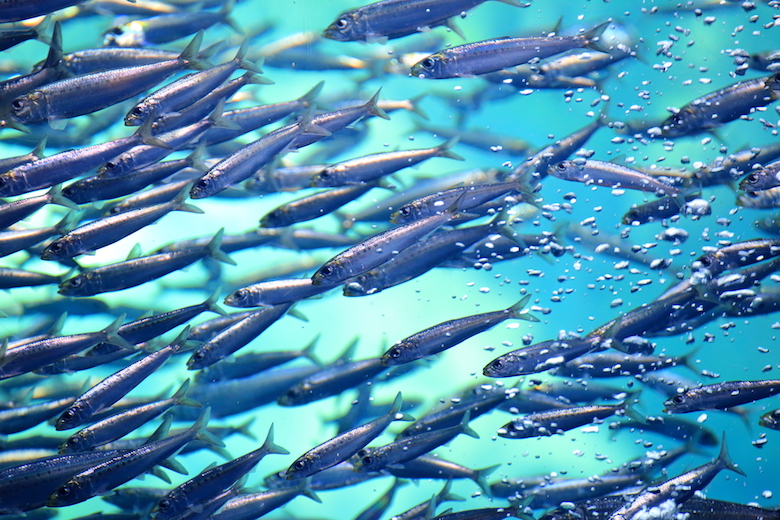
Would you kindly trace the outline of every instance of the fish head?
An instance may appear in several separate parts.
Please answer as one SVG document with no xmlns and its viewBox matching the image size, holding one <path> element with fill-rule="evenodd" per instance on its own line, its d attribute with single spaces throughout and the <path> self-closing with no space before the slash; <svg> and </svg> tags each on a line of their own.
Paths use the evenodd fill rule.
<svg viewBox="0 0 780 520">
<path fill-rule="evenodd" d="M 312 283 L 315 285 L 336 285 L 349 278 L 350 278 L 352 273 L 349 272 L 349 267 L 338 259 L 332 259 L 319 268 L 312 277 Z"/>
<path fill-rule="evenodd" d="M 342 185 L 340 174 L 346 169 L 341 165 L 334 165 L 326 168 L 312 177 L 310 184 L 311 187 L 336 187 Z"/>
<path fill-rule="evenodd" d="M 381 364 L 385 366 L 391 366 L 405 364 L 420 358 L 416 353 L 417 348 L 415 344 L 410 342 L 399 342 L 386 351 L 381 358 Z"/>
<path fill-rule="evenodd" d="M 317 472 L 318 468 L 315 467 L 315 460 L 312 456 L 307 454 L 300 457 L 289 467 L 285 474 L 285 478 L 288 480 L 295 480 L 304 478 Z"/>
<path fill-rule="evenodd" d="M 60 454 L 74 453 L 75 452 L 84 451 L 89 448 L 87 447 L 89 435 L 84 429 L 70 436 L 62 445 L 59 446 L 58 450 Z"/>
<path fill-rule="evenodd" d="M 29 122 L 43 121 L 47 119 L 47 105 L 46 98 L 43 92 L 39 91 L 34 91 L 18 97 L 13 100 L 11 104 L 11 110 L 14 118 L 22 123 Z"/>
<path fill-rule="evenodd" d="M 381 470 L 384 466 L 382 462 L 383 458 L 380 453 L 373 449 L 369 448 L 362 448 L 356 455 L 353 464 L 353 471 L 362 473 Z"/>
<path fill-rule="evenodd" d="M 216 170 L 212 170 L 195 182 L 190 192 L 190 198 L 194 199 L 205 198 L 209 197 L 221 191 L 226 187 L 223 179 L 219 179 L 220 175 Z"/>
<path fill-rule="evenodd" d="M 77 402 L 62 413 L 56 422 L 55 429 L 59 431 L 72 428 L 82 423 L 83 419 L 84 411 L 78 402 Z"/>
<path fill-rule="evenodd" d="M 156 110 L 157 103 L 150 100 L 146 100 L 139 103 L 128 112 L 124 119 L 124 124 L 127 126 L 141 126 L 145 121 L 151 117 Z"/>
<path fill-rule="evenodd" d="M 60 283 L 58 293 L 65 296 L 87 296 L 94 294 L 91 290 L 89 277 L 83 273 L 74 277 L 67 279 Z"/>
<path fill-rule="evenodd" d="M 500 356 L 487 364 L 483 370 L 483 375 L 490 377 L 510 377 L 516 375 L 517 370 L 513 363 L 508 362 L 505 356 Z"/>
<path fill-rule="evenodd" d="M 112 28 L 104 34 L 104 46 L 135 47 L 141 47 L 146 44 L 144 23 L 139 21 L 133 21 L 126 24 L 119 25 Z"/>
<path fill-rule="evenodd" d="M 196 370 L 205 368 L 217 362 L 220 358 L 212 359 L 212 350 L 205 346 L 200 348 L 191 355 L 190 359 L 186 363 L 188 370 Z"/>
<path fill-rule="evenodd" d="M 582 177 L 581 170 L 582 172 L 582 167 L 575 161 L 566 160 L 549 166 L 547 172 L 550 175 L 565 180 L 576 180 Z"/>
<path fill-rule="evenodd" d="M 766 413 L 762 416 L 759 421 L 759 425 L 772 429 L 776 430 L 780 429 L 780 409 Z"/>
<path fill-rule="evenodd" d="M 3 197 L 17 195 L 24 193 L 24 175 L 17 175 L 10 172 L 0 175 L 0 197 Z"/>
<path fill-rule="evenodd" d="M 443 53 L 439 52 L 426 57 L 415 64 L 411 68 L 410 75 L 419 78 L 428 78 L 432 79 L 454 77 L 446 70 L 451 60 Z"/>
<path fill-rule="evenodd" d="M 667 413 L 683 413 L 692 410 L 693 408 L 686 394 L 678 394 L 664 402 L 665 407 L 667 407 L 663 410 Z"/>
<path fill-rule="evenodd" d="M 73 478 L 60 486 L 47 499 L 46 505 L 50 507 L 59 507 L 76 504 L 90 498 L 89 492 L 78 479 Z"/>
<path fill-rule="evenodd" d="M 390 220 L 393 224 L 407 224 L 416 220 L 425 217 L 415 203 L 409 203 L 411 204 L 404 205 L 391 215 Z"/>
<path fill-rule="evenodd" d="M 245 289 L 238 289 L 233 293 L 225 298 L 224 303 L 229 306 L 238 307 L 252 307 L 257 305 L 249 299 L 252 298 L 252 294 L 249 290 Z"/>
<path fill-rule="evenodd" d="M 126 152 L 113 159 L 108 161 L 98 169 L 98 175 L 104 175 L 109 177 L 118 176 L 133 170 L 134 168 L 134 156 L 130 153 Z"/>
<path fill-rule="evenodd" d="M 312 393 L 312 389 L 309 383 L 304 382 L 290 388 L 276 400 L 280 406 L 293 406 L 307 403 L 306 396 Z"/>
<path fill-rule="evenodd" d="M 367 19 L 358 11 L 352 11 L 343 13 L 323 31 L 323 37 L 337 41 L 350 41 L 365 40 L 368 30 Z"/>
<path fill-rule="evenodd" d="M 696 106 L 690 105 L 676 111 L 666 120 L 660 126 L 662 136 L 670 138 L 683 137 L 715 126 L 711 117 L 709 117 L 701 110 L 697 110 Z"/>
<path fill-rule="evenodd" d="M 72 257 L 69 246 L 70 244 L 66 236 L 56 240 L 47 246 L 41 254 L 41 260 L 58 260 Z"/>
</svg>

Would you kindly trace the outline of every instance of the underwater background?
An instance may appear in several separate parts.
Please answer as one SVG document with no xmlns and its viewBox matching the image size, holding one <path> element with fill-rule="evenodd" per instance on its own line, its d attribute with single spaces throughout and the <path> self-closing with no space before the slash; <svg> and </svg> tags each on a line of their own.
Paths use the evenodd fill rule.
<svg viewBox="0 0 780 520">
<path fill-rule="evenodd" d="M 289 165 L 329 163 L 378 152 L 434 146 L 448 139 L 421 126 L 487 133 L 524 142 L 535 151 L 591 123 L 602 114 L 609 120 L 639 124 L 666 119 L 671 108 L 743 79 L 767 74 L 755 70 L 736 77 L 733 48 L 756 52 L 780 48 L 776 18 L 780 12 L 763 1 L 746 10 L 740 2 L 701 2 L 702 15 L 695 12 L 698 2 L 660 1 L 577 1 L 533 0 L 527 9 L 488 0 L 456 20 L 468 42 L 502 36 L 538 35 L 560 26 L 565 35 L 611 20 L 605 38 L 624 38 L 637 54 L 602 72 L 596 88 L 520 89 L 473 78 L 428 80 L 412 77 L 392 60 L 407 52 L 430 53 L 465 40 L 443 26 L 384 44 L 320 40 L 302 47 L 314 56 L 350 56 L 361 60 L 353 69 L 307 70 L 305 64 L 263 65 L 264 76 L 275 84 L 244 87 L 239 106 L 292 100 L 325 81 L 316 104 L 324 108 L 341 101 L 366 101 L 381 87 L 380 99 L 416 99 L 427 118 L 402 110 L 392 112 L 389 120 L 369 118 L 334 146 L 339 135 L 283 157 Z M 524 204 L 514 209 L 524 222 L 512 226 L 520 234 L 560 233 L 560 243 L 575 246 L 562 257 L 537 252 L 476 267 L 440 267 L 406 283 L 369 296 L 348 299 L 338 286 L 319 298 L 300 301 L 294 308 L 305 320 L 287 314 L 240 352 L 302 349 L 317 337 L 315 355 L 325 363 L 335 361 L 354 338 L 358 341 L 353 360 L 379 356 L 397 340 L 446 320 L 506 308 L 528 293 L 539 323 L 510 320 L 466 341 L 401 377 L 372 383 L 372 399 L 389 404 L 397 392 L 421 404 L 408 412 L 416 417 L 479 383 L 524 387 L 555 378 L 545 373 L 496 381 L 482 375 L 482 368 L 498 355 L 520 347 L 525 339 L 534 343 L 566 333 L 585 334 L 620 314 L 655 299 L 709 247 L 770 235 L 753 226 L 772 212 L 738 207 L 736 186 L 720 185 L 703 189 L 713 213 L 696 220 L 686 216 L 668 225 L 686 229 L 690 238 L 680 245 L 655 238 L 665 227 L 661 222 L 626 227 L 620 219 L 631 206 L 653 198 L 652 194 L 588 186 L 547 177 L 536 194 L 540 208 Z M 230 253 L 236 266 L 203 262 L 141 286 L 86 299 L 60 297 L 55 286 L 11 289 L 0 295 L 0 307 L 9 317 L 0 320 L 0 336 L 15 339 L 68 311 L 63 334 L 102 329 L 123 312 L 130 321 L 148 311 L 163 312 L 201 302 L 220 286 L 222 295 L 264 279 L 308 275 L 342 249 L 300 250 L 266 246 Z M 602 474 L 651 450 L 674 449 L 683 443 L 653 432 L 609 429 L 609 423 L 626 420 L 615 416 L 598 425 L 547 437 L 514 440 L 497 437 L 495 431 L 512 417 L 497 410 L 470 423 L 481 438 L 460 436 L 434 453 L 473 469 L 499 465 L 488 481 L 557 474 L 571 478 Z M 780 366 L 776 343 L 778 317 L 772 315 L 717 319 L 687 334 L 655 338 L 656 352 L 676 357 L 694 351 L 692 369 L 679 366 L 672 371 L 704 383 L 775 378 Z M 630 163 L 637 167 L 693 168 L 742 149 L 777 144 L 777 104 L 708 133 L 676 139 L 638 139 L 609 127 L 602 128 L 585 144 L 594 159 Z M 760 415 L 780 406 L 777 396 L 749 405 L 746 419 L 721 411 L 699 412 L 685 416 L 728 438 L 731 455 L 748 476 L 723 471 L 704 491 L 710 498 L 775 507 L 780 455 L 779 433 L 757 425 Z M 84 268 L 123 260 L 137 242 L 145 254 L 176 240 L 250 231 L 270 209 L 302 195 L 301 191 L 191 200 L 204 214 L 175 212 L 129 237 L 77 260 Z M 299 455 L 336 434 L 332 420 L 348 411 L 358 391 L 352 389 L 338 396 L 295 408 L 266 404 L 243 414 L 211 420 L 210 424 L 239 425 L 250 419 L 256 441 L 235 434 L 224 441 L 233 458 L 257 448 L 273 423 L 276 442 L 291 453 L 266 457 L 249 477 L 247 486 L 261 488 L 266 475 L 285 469 Z M 268 28 L 250 41 L 250 59 L 258 59 L 264 46 L 298 32 L 321 33 L 341 12 L 360 6 L 349 0 L 245 0 L 235 4 L 231 16 L 248 36 Z M 321 504 L 300 496 L 267 518 L 353 518 L 394 485 L 390 475 L 341 489 L 318 492 Z M 393 177 L 394 191 L 402 191 L 420 178 L 441 176 L 467 169 L 513 168 L 527 156 L 496 147 L 471 148 L 461 140 L 453 150 L 464 158 L 463 163 L 437 157 Z M 63 18 L 64 52 L 102 46 L 104 32 L 123 20 L 106 15 Z M 186 370 L 186 355 L 175 357 L 129 396 L 169 395 L 195 372 Z M 672 268 L 660 270 L 597 252 L 583 239 L 605 242 L 613 236 L 625 251 L 642 244 L 644 257 L 672 259 Z M 123 365 L 115 363 L 87 371 L 41 378 L 35 388 L 71 386 L 76 395 Z M 47 45 L 32 40 L 2 53 L 0 66 L 9 71 L 27 71 L 47 54 Z M 398 490 L 386 518 L 436 495 L 445 482 L 423 479 Z M 487 497 L 472 480 L 456 480 L 452 490 L 467 501 L 447 503 L 458 510 L 507 505 L 506 499 Z M 1 265 L 60 275 L 69 268 L 20 252 L 3 258 Z M 228 46 L 213 63 L 230 59 L 244 37 L 222 24 L 207 29 L 203 46 L 225 39 Z M 665 467 L 670 477 L 716 457 L 717 448 L 696 449 Z M 85 503 L 57 510 L 60 519 L 120 510 L 95 497 Z M 192 476 L 221 458 L 208 450 L 176 457 Z M 118 121 L 90 137 L 93 144 L 131 134 L 119 116 L 98 113 L 93 117 Z M 0 157 L 26 154 L 36 142 L 20 144 L 15 130 L 1 131 Z M 49 205 L 24 222 L 29 228 L 52 225 L 64 217 L 67 208 Z M 636 408 L 644 415 L 662 415 L 664 396 L 645 389 Z M 340 215 L 354 214 L 389 195 L 386 189 L 375 189 L 342 209 Z M 297 225 L 340 234 L 344 217 L 331 215 Z M 124 485 L 171 487 L 189 478 L 169 471 L 172 486 L 150 476 Z M 626 391 L 642 387 L 636 377 L 626 376 L 599 380 Z M 8 438 L 67 434 L 46 423 Z M 387 227 L 381 223 L 356 223 L 347 232 L 370 234 Z M 581 243 L 561 234 L 567 223 L 583 224 Z M 371 445 L 388 443 L 404 425 L 396 422 Z M 149 436 L 161 421 L 157 419 L 135 433 Z M 47 156 L 70 146 L 56 142 L 46 147 Z M 78 130 L 90 122 L 83 116 L 67 123 Z M 171 50 L 186 46 L 185 40 L 159 46 Z M 761 286 L 773 290 L 779 278 L 765 280 Z M 191 321 L 192 326 L 214 316 L 204 313 Z M 238 140 L 245 144 L 261 135 L 255 132 Z M 182 329 L 164 335 L 170 342 Z M 216 148 L 205 157 L 222 157 Z M 656 52 L 667 44 L 669 54 Z"/>
</svg>

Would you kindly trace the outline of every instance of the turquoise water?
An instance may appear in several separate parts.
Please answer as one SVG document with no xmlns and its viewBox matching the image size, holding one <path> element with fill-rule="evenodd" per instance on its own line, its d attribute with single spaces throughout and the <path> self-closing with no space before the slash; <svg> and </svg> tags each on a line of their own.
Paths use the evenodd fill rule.
<svg viewBox="0 0 780 520">
<path fill-rule="evenodd" d="M 508 35 L 532 35 L 553 29 L 560 18 L 564 30 L 587 29 L 611 18 L 635 41 L 638 58 L 618 63 L 601 84 L 601 89 L 523 91 L 493 86 L 478 105 L 472 102 L 487 86 L 478 78 L 427 81 L 402 74 L 371 75 L 369 70 L 312 71 L 263 67 L 275 84 L 242 89 L 251 94 L 245 105 L 294 99 L 324 79 L 322 104 L 341 99 L 366 99 L 382 86 L 381 99 L 407 99 L 426 93 L 421 104 L 433 125 L 489 132 L 526 141 L 536 150 L 590 123 L 604 109 L 612 121 L 656 121 L 669 115 L 667 110 L 737 81 L 728 49 L 743 48 L 752 53 L 779 47 L 778 27 L 763 29 L 779 11 L 761 3 L 748 13 L 737 3 L 706 9 L 702 17 L 674 2 L 566 2 L 535 0 L 525 9 L 488 1 L 457 22 L 469 41 Z M 319 334 L 317 356 L 333 361 L 352 338 L 360 338 L 355 360 L 379 355 L 393 342 L 444 320 L 508 307 L 528 291 L 540 323 L 506 322 L 447 351 L 427 367 L 402 378 L 374 385 L 374 398 L 386 402 L 398 392 L 425 403 L 411 413 L 416 416 L 484 379 L 481 368 L 496 356 L 521 345 L 523 335 L 532 334 L 534 342 L 555 338 L 560 331 L 585 333 L 628 310 L 654 299 L 675 280 L 674 272 L 654 271 L 638 264 L 618 270 L 615 259 L 575 245 L 582 257 L 536 255 L 494 264 L 491 270 L 439 268 L 405 284 L 365 298 L 344 298 L 339 289 L 295 306 L 309 321 L 285 316 L 245 350 L 299 349 Z M 511 417 L 498 410 L 471 423 L 481 438 L 460 437 L 435 453 L 472 468 L 501 464 L 490 480 L 556 473 L 574 478 L 599 474 L 642 455 L 646 449 L 676 448 L 676 442 L 652 433 L 613 432 L 604 423 L 594 431 L 573 430 L 562 436 L 523 440 L 498 439 L 494 432 Z M 702 383 L 775 377 L 780 368 L 775 345 L 777 316 L 719 319 L 687 336 L 656 338 L 656 351 L 678 356 L 696 348 L 696 367 L 721 375 L 715 380 L 699 376 Z M 680 168 L 682 157 L 706 163 L 736 150 L 776 143 L 777 104 L 746 120 L 736 120 L 712 134 L 677 139 L 672 146 L 664 140 L 634 141 L 606 127 L 586 145 L 596 159 Z M 775 507 L 775 462 L 779 456 L 777 434 L 757 425 L 759 415 L 778 406 L 777 398 L 749 405 L 749 428 L 733 415 L 717 411 L 693 415 L 718 434 L 725 430 L 733 457 L 748 475 L 722 474 L 705 490 L 708 497 Z M 283 193 L 245 199 L 213 198 L 194 202 L 205 214 L 173 213 L 158 223 L 79 261 L 85 267 L 122 260 L 137 242 L 146 253 L 174 240 L 213 235 L 220 227 L 233 234 L 251 230 L 268 210 L 301 194 Z M 769 213 L 736 207 L 734 189 L 720 186 L 704 190 L 704 198 L 712 198 L 712 215 L 696 221 L 684 217 L 674 224 L 690 233 L 688 241 L 679 247 L 654 238 L 663 228 L 659 222 L 630 230 L 626 245 L 656 243 L 647 255 L 672 258 L 683 274 L 705 246 L 765 236 L 751 224 Z M 273 422 L 277 440 L 292 454 L 265 458 L 247 483 L 260 488 L 263 475 L 286 468 L 298 456 L 336 433 L 325 420 L 345 412 L 356 393 L 350 393 L 301 407 L 264 406 L 250 413 L 214 423 L 239 424 L 254 416 L 253 431 L 260 440 Z M 569 191 L 577 195 L 571 212 L 556 211 L 548 218 L 526 206 L 516 208 L 527 216 L 518 233 L 539 233 L 594 217 L 600 237 L 627 231 L 620 218 L 631 205 L 653 197 L 546 178 L 538 195 L 546 205 L 564 202 Z M 214 287 L 202 265 L 195 265 L 150 284 L 96 297 L 112 306 L 113 312 L 68 318 L 64 334 L 100 329 L 126 308 L 162 312 L 203 301 Z M 246 31 L 270 21 L 274 29 L 252 42 L 254 49 L 296 32 L 321 31 L 343 11 L 358 6 L 350 1 L 244 1 L 235 6 L 234 17 Z M 300 497 L 268 518 L 352 518 L 393 485 L 389 477 L 341 490 L 319 492 L 322 505 Z M 366 137 L 330 162 L 376 152 L 437 145 L 443 139 L 416 128 L 418 117 L 398 110 L 389 120 L 370 119 Z M 238 266 L 221 266 L 223 294 L 257 280 L 260 274 L 305 258 L 322 263 L 339 250 L 304 252 L 260 248 L 231 254 Z M 406 37 L 386 45 L 322 41 L 321 52 L 361 57 L 375 66 L 436 36 L 449 46 L 464 43 L 458 35 L 438 27 L 430 33 Z M 435 159 L 397 177 L 401 187 L 418 177 L 443 175 L 467 168 L 495 168 L 517 165 L 523 158 L 456 145 L 465 162 Z M 54 287 L 11 290 L 0 296 L 0 306 L 10 317 L 0 322 L 2 336 L 12 336 L 44 317 L 23 310 L 21 305 L 62 300 Z M 65 51 L 101 45 L 101 33 L 113 24 L 109 16 L 64 21 Z M 177 387 L 189 374 L 180 356 L 130 395 L 146 395 Z M 396 514 L 432 496 L 443 483 L 424 480 L 400 490 L 388 512 Z M 505 501 L 482 496 L 473 481 L 456 481 L 453 492 L 470 498 L 455 509 L 503 506 Z M 29 42 L 6 53 L 3 61 L 26 67 L 45 56 L 44 44 Z M 65 269 L 20 253 L 5 258 L 2 265 L 61 274 Z M 60 511 L 62 519 L 113 509 L 98 498 Z M 716 452 L 686 456 L 668 467 L 670 477 L 708 461 Z M 192 476 L 219 458 L 208 452 L 179 458 Z M 653 391 L 643 392 L 638 409 L 647 416 L 661 414 L 663 400 Z M 72 383 L 94 382 L 117 369 L 107 367 L 54 380 Z M 50 206 L 27 221 L 32 227 L 60 220 L 65 209 Z M 223 39 L 238 44 L 242 38 L 223 26 L 206 32 L 206 44 Z M 238 457 L 257 445 L 236 435 L 226 442 L 229 453 Z M 383 190 L 375 190 L 344 209 L 347 214 L 386 196 Z M 98 143 L 131 133 L 119 123 L 93 138 Z M 324 142 L 284 158 L 292 164 L 305 164 Z M 303 225 L 338 232 L 340 220 L 330 216 Z M 658 43 L 675 38 L 671 58 L 656 54 Z M 3 157 L 27 152 L 27 146 L 2 145 Z M 508 386 L 551 377 L 539 373 L 519 382 L 514 377 L 501 382 Z M 608 383 L 625 388 L 641 386 L 630 378 L 616 378 Z M 43 425 L 17 436 L 54 433 L 53 426 Z M 400 427 L 395 425 L 373 445 L 389 442 Z M 750 443 L 765 433 L 769 441 L 759 449 Z M 152 476 L 141 485 L 165 486 Z M 188 478 L 169 472 L 174 485 Z M 767 279 L 762 285 L 772 290 L 777 281 Z M 676 373 L 697 377 L 681 366 Z M 151 434 L 157 422 L 141 430 Z M 210 318 L 202 314 L 193 323 Z"/>
</svg>

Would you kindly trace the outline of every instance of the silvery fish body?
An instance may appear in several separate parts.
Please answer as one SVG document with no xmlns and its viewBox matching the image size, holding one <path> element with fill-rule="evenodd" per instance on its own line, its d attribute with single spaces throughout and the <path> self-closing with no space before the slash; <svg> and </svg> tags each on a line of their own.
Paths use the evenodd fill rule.
<svg viewBox="0 0 780 520">
<path fill-rule="evenodd" d="M 451 17 L 458 16 L 486 0 L 382 0 L 341 14 L 324 32 L 324 37 L 338 41 L 369 41 L 398 38 L 413 34 L 428 27 L 434 27 L 446 24 Z M 500 0 L 511 5 L 524 6 L 526 5 L 509 0 Z"/>
</svg>

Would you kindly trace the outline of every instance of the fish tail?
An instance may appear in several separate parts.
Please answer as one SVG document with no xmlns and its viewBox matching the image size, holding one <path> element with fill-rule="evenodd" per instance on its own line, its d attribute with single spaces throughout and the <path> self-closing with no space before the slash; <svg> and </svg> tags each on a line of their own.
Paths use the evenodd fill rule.
<svg viewBox="0 0 780 520">
<path fill-rule="evenodd" d="M 178 57 L 179 60 L 186 63 L 189 67 L 196 68 L 202 68 L 203 65 L 198 58 L 198 53 L 204 37 L 204 32 L 201 28 Z"/>
<path fill-rule="evenodd" d="M 281 454 L 283 455 L 291 453 L 288 450 L 278 445 L 273 442 L 274 432 L 274 427 L 273 422 L 270 427 L 266 438 L 261 448 L 267 454 Z"/>
<path fill-rule="evenodd" d="M 318 503 L 322 503 L 321 499 L 317 495 L 310 487 L 310 477 L 302 481 L 299 487 L 298 491 L 300 495 L 303 495 Z"/>
<path fill-rule="evenodd" d="M 201 415 L 193 425 L 191 429 L 196 432 L 196 439 L 215 446 L 224 447 L 224 443 L 217 437 L 206 430 L 207 425 L 211 414 L 211 406 L 205 408 Z"/>
<path fill-rule="evenodd" d="M 35 39 L 44 43 L 48 45 L 52 45 L 52 40 L 46 33 L 48 30 L 52 20 L 52 16 L 49 14 L 37 25 L 35 26 L 33 30 L 35 34 Z"/>
<path fill-rule="evenodd" d="M 188 390 L 190 382 L 189 378 L 184 381 L 184 382 L 172 397 L 172 398 L 177 405 L 195 407 L 201 408 L 202 404 L 198 402 L 193 399 L 186 397 L 186 393 Z"/>
<path fill-rule="evenodd" d="M 320 335 L 318 335 L 301 351 L 301 356 L 306 358 L 316 365 L 322 367 L 323 365 L 322 361 L 314 355 L 314 349 L 319 339 Z"/>
<path fill-rule="evenodd" d="M 734 463 L 729 454 L 727 444 L 725 430 L 722 436 L 721 450 L 717 459 L 717 461 L 725 467 L 725 468 L 735 472 L 743 476 L 746 476 L 745 472 L 735 463 Z"/>
<path fill-rule="evenodd" d="M 49 195 L 51 199 L 51 203 L 63 206 L 75 211 L 79 211 L 79 206 L 72 201 L 66 197 L 62 195 L 62 184 L 58 184 L 49 189 Z"/>
<path fill-rule="evenodd" d="M 440 492 L 432 500 L 432 504 L 438 504 L 449 501 L 465 501 L 465 499 L 457 494 L 451 493 L 452 481 L 450 478 Z"/>
<path fill-rule="evenodd" d="M 51 39 L 50 48 L 45 61 L 44 60 L 43 68 L 56 68 L 62 63 L 62 36 L 61 25 L 58 20 L 54 25 Z"/>
<path fill-rule="evenodd" d="M 240 46 L 234 59 L 238 63 L 238 67 L 244 70 L 256 73 L 257 74 L 262 74 L 261 64 L 264 61 L 262 57 L 257 64 L 245 59 L 249 46 L 249 40 L 245 39 Z"/>
<path fill-rule="evenodd" d="M 379 95 L 381 91 L 381 86 L 372 97 L 366 104 L 368 108 L 368 114 L 388 120 L 390 120 L 390 118 L 384 110 L 379 107 L 377 103 L 379 98 Z"/>
<path fill-rule="evenodd" d="M 540 320 L 534 316 L 529 314 L 525 308 L 531 298 L 531 294 L 527 294 L 516 303 L 509 308 L 507 310 L 511 317 L 515 319 L 519 319 L 527 321 L 535 322 L 539 322 Z"/>
<path fill-rule="evenodd" d="M 227 254 L 220 249 L 222 238 L 224 234 L 224 228 L 221 228 L 214 236 L 207 246 L 208 252 L 208 256 L 210 256 L 216 260 L 231 265 L 236 265 L 235 261 L 230 258 Z"/>
<path fill-rule="evenodd" d="M 223 118 L 223 114 L 226 102 L 226 99 L 222 98 L 217 104 L 209 116 L 208 119 L 214 126 L 227 129 L 234 130 L 240 129 L 240 125 L 230 120 Z"/>
<path fill-rule="evenodd" d="M 416 419 L 408 414 L 401 412 L 401 409 L 403 405 L 402 393 L 399 391 L 388 414 L 393 417 L 393 420 L 413 421 Z"/>
<path fill-rule="evenodd" d="M 455 136 L 437 147 L 437 156 L 462 161 L 466 160 L 462 156 L 450 150 L 453 147 L 459 142 L 459 137 Z"/>
<path fill-rule="evenodd" d="M 202 142 L 197 145 L 193 151 L 186 159 L 190 167 L 195 169 L 202 173 L 206 173 L 209 169 L 207 165 L 202 161 L 202 157 L 206 147 L 205 143 Z"/>
<path fill-rule="evenodd" d="M 41 159 L 45 157 L 44 154 L 48 138 L 48 135 L 44 135 L 42 139 L 38 143 L 32 151 L 31 153 L 35 158 Z"/>
<path fill-rule="evenodd" d="M 461 421 L 460 426 L 460 432 L 471 437 L 478 439 L 480 438 L 477 432 L 472 429 L 469 425 L 469 423 L 471 416 L 471 409 L 464 414 L 464 415 Z"/>
<path fill-rule="evenodd" d="M 146 119 L 136 132 L 140 139 L 144 144 L 169 150 L 173 148 L 164 141 L 152 135 L 152 131 L 155 118 L 154 111 L 152 115 Z"/>
<path fill-rule="evenodd" d="M 585 43 L 584 47 L 601 52 L 610 53 L 611 49 L 602 43 L 601 37 L 612 21 L 607 21 L 586 32 L 581 36 Z"/>
<path fill-rule="evenodd" d="M 298 123 L 301 127 L 304 133 L 318 135 L 325 137 L 332 135 L 330 131 L 325 128 L 315 124 L 313 124 L 313 120 L 316 110 L 316 106 L 312 103 L 301 118 Z"/>
<path fill-rule="evenodd" d="M 208 311 L 213 312 L 222 316 L 227 317 L 228 313 L 217 304 L 219 297 L 221 293 L 221 287 L 218 287 L 212 294 L 204 303 L 204 305 Z"/>
<path fill-rule="evenodd" d="M 695 367 L 693 358 L 699 351 L 700 347 L 697 347 L 690 352 L 680 357 L 678 364 L 684 366 L 695 373 L 700 374 L 699 370 Z"/>
<path fill-rule="evenodd" d="M 311 105 L 320 93 L 324 85 L 324 81 L 321 81 L 315 85 L 315 86 L 302 96 L 297 100 L 301 102 L 307 107 Z"/>
<path fill-rule="evenodd" d="M 634 421 L 635 421 L 641 424 L 647 424 L 647 418 L 642 414 L 636 410 L 636 406 L 638 403 L 639 398 L 641 394 L 641 390 L 637 392 L 630 394 L 620 406 L 623 406 L 624 414 Z"/>
<path fill-rule="evenodd" d="M 251 432 L 251 426 L 254 422 L 255 417 L 252 417 L 242 424 L 236 427 L 236 432 L 252 440 L 257 440 L 256 436 Z"/>
<path fill-rule="evenodd" d="M 492 466 L 480 469 L 474 471 L 474 476 L 473 480 L 480 488 L 486 496 L 491 497 L 490 487 L 487 481 L 487 477 L 502 465 L 501 464 Z"/>
<path fill-rule="evenodd" d="M 245 34 L 243 30 L 237 23 L 229 14 L 233 10 L 234 0 L 229 0 L 219 11 L 223 16 L 222 24 L 223 23 L 228 26 L 235 31 L 238 35 L 243 35 Z"/>
<path fill-rule="evenodd" d="M 414 97 L 413 97 L 408 100 L 410 105 L 409 111 L 415 114 L 421 118 L 425 120 L 429 120 L 427 113 L 419 106 L 419 102 L 425 97 L 427 96 L 427 93 L 423 93 Z"/>
<path fill-rule="evenodd" d="M 172 202 L 173 211 L 181 211 L 194 213 L 201 214 L 205 212 L 197 207 L 193 205 L 187 204 L 185 202 L 189 196 L 190 191 L 192 187 L 192 183 L 188 183 L 175 197 L 171 202 Z"/>
<path fill-rule="evenodd" d="M 136 346 L 130 343 L 124 338 L 117 333 L 119 329 L 125 320 L 126 314 L 123 313 L 116 318 L 109 326 L 102 331 L 106 337 L 105 342 L 129 350 L 136 350 Z"/>
</svg>

